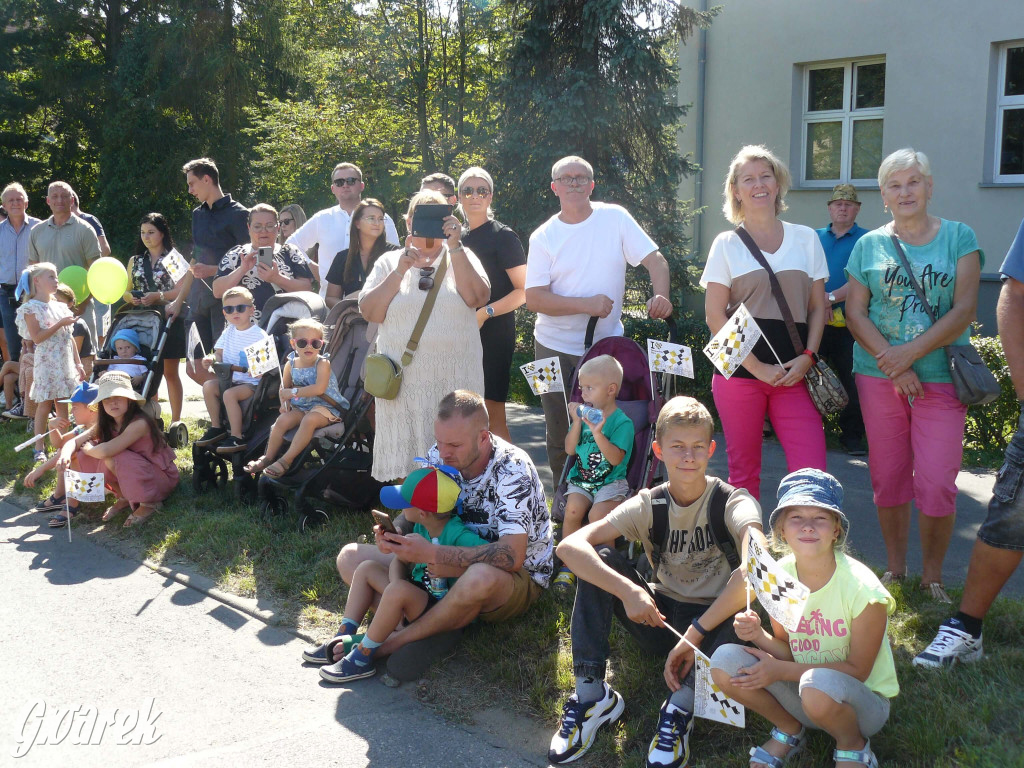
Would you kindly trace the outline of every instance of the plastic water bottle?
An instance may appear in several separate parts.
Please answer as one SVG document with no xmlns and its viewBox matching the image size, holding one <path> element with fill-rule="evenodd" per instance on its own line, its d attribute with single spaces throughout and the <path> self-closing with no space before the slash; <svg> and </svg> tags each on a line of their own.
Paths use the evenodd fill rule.
<svg viewBox="0 0 1024 768">
<path fill-rule="evenodd" d="M 581 404 L 577 409 L 577 415 L 582 418 L 596 425 L 600 424 L 604 418 L 602 411 L 598 408 Z"/>
<path fill-rule="evenodd" d="M 430 575 L 428 566 L 429 591 L 432 595 L 439 600 L 444 597 L 448 590 L 448 581 L 446 577 L 434 577 Z M 435 537 L 431 539 L 433 544 L 439 545 L 439 539 Z"/>
</svg>

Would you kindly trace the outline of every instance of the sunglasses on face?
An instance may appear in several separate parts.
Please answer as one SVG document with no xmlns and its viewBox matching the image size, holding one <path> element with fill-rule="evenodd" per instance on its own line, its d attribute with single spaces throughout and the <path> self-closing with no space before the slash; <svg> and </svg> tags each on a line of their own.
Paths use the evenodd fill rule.
<svg viewBox="0 0 1024 768">
<path fill-rule="evenodd" d="M 342 187 L 346 185 L 351 186 L 358 184 L 361 180 L 357 177 L 345 177 L 343 178 L 336 178 L 332 180 L 332 185 L 336 187 Z"/>
<path fill-rule="evenodd" d="M 254 305 L 248 304 L 241 304 L 237 305 L 224 305 L 223 308 L 224 313 L 230 315 L 236 313 L 236 312 L 240 314 L 245 312 L 249 308 Z"/>
<path fill-rule="evenodd" d="M 420 268 L 420 277 L 418 285 L 420 291 L 428 291 L 433 287 L 434 283 L 433 272 L 434 274 L 435 268 L 433 267 Z"/>
<path fill-rule="evenodd" d="M 298 349 L 304 349 L 309 346 L 316 350 L 320 349 L 324 343 L 322 339 L 296 339 L 292 341 Z"/>
<path fill-rule="evenodd" d="M 285 226 L 290 225 L 294 223 L 294 219 L 280 219 L 279 222 L 280 225 Z"/>
<path fill-rule="evenodd" d="M 491 193 L 490 189 L 485 186 L 473 187 L 469 186 L 461 187 L 461 195 L 464 197 L 481 197 L 481 198 L 489 196 Z"/>
</svg>

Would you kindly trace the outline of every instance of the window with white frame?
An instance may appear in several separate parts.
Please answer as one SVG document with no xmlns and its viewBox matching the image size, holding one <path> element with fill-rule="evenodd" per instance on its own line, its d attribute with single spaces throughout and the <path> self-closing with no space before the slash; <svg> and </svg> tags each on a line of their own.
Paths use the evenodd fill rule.
<svg viewBox="0 0 1024 768">
<path fill-rule="evenodd" d="M 1017 41 L 1000 47 L 996 102 L 995 182 L 1024 182 L 1024 42 Z"/>
<path fill-rule="evenodd" d="M 803 72 L 802 131 L 802 185 L 810 187 L 829 187 L 839 182 L 873 184 L 881 161 L 885 96 L 885 58 L 873 58 L 838 63 L 807 65 Z"/>
</svg>

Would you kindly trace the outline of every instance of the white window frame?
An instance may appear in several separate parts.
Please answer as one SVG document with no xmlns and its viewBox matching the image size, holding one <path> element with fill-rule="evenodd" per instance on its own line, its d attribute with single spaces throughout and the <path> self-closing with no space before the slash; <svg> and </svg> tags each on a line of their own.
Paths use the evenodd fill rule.
<svg viewBox="0 0 1024 768">
<path fill-rule="evenodd" d="M 1011 48 L 1024 48 L 1024 40 L 1019 40 L 1001 45 L 999 49 L 998 62 L 998 75 L 996 83 L 997 90 L 996 94 L 995 139 L 993 163 L 993 182 L 998 183 L 1024 183 L 1024 174 L 1000 174 L 1000 165 L 1003 133 L 1003 115 L 1009 109 L 1017 109 L 1024 108 L 1024 95 L 1008 96 L 1004 94 L 1008 53 Z"/>
<path fill-rule="evenodd" d="M 856 93 L 853 82 L 857 66 L 886 64 L 884 55 L 844 61 L 809 65 L 803 66 L 802 81 L 800 154 L 801 187 L 831 189 L 836 183 L 849 183 L 861 186 L 873 186 L 876 182 L 875 178 L 851 178 L 852 168 L 852 142 L 853 124 L 860 120 L 869 119 L 873 120 L 882 119 L 884 128 L 885 106 L 854 109 L 853 98 Z M 840 175 L 837 179 L 808 179 L 807 156 L 808 127 L 812 124 L 830 122 L 842 122 L 841 141 Z M 844 71 L 843 109 L 808 112 L 808 106 L 810 73 L 815 70 L 826 69 L 837 69 L 842 67 Z"/>
</svg>

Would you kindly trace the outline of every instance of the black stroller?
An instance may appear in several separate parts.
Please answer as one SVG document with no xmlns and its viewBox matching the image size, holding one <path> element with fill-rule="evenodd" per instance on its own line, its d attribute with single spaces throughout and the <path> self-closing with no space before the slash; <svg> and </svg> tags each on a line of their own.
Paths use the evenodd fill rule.
<svg viewBox="0 0 1024 768">
<path fill-rule="evenodd" d="M 138 352 L 145 360 L 133 362 L 146 368 L 146 375 L 133 378 L 133 387 L 146 399 L 145 410 L 163 427 L 158 392 L 163 373 L 161 356 L 168 337 L 169 323 L 165 319 L 162 309 L 136 308 L 125 304 L 116 313 L 106 334 L 104 347 L 97 352 L 93 365 L 92 381 L 96 381 L 111 365 L 123 362 L 117 359 L 112 339 L 120 330 L 129 329 L 135 331 L 142 345 Z M 188 428 L 182 421 L 172 423 L 165 433 L 168 444 L 173 448 L 182 447 L 188 443 Z"/>
<path fill-rule="evenodd" d="M 225 487 L 229 477 L 228 466 L 231 465 L 235 494 L 240 500 L 255 500 L 256 480 L 242 469 L 247 462 L 261 455 L 274 422 L 279 414 L 279 399 L 280 377 L 279 370 L 275 369 L 261 376 L 254 395 L 242 403 L 243 438 L 247 445 L 246 449 L 229 455 L 216 454 L 216 445 L 204 446 L 193 445 L 193 487 L 198 494 L 214 487 Z M 321 297 L 314 292 L 303 291 L 277 294 L 268 299 L 263 308 L 259 324 L 274 339 L 279 361 L 283 360 L 290 348 L 288 342 L 288 325 L 300 319 L 310 318 L 323 321 L 326 309 Z M 243 369 L 230 362 L 213 363 L 212 369 L 217 375 L 221 392 L 230 387 L 233 373 Z M 222 424 L 227 422 L 222 408 Z"/>
<path fill-rule="evenodd" d="M 333 306 L 327 320 L 328 340 L 325 348 L 342 395 L 350 402 L 340 421 L 318 430 L 284 475 L 277 478 L 262 474 L 258 482 L 259 494 L 264 510 L 285 515 L 292 503 L 298 515 L 298 529 L 302 531 L 325 522 L 329 518 L 322 502 L 345 509 L 363 509 L 373 505 L 381 485 L 371 478 L 373 436 L 370 415 L 373 399 L 362 387 L 364 361 L 371 344 L 366 320 L 360 315 L 355 299 L 346 299 Z M 285 438 L 289 440 L 295 435 L 293 429 Z"/>
</svg>

